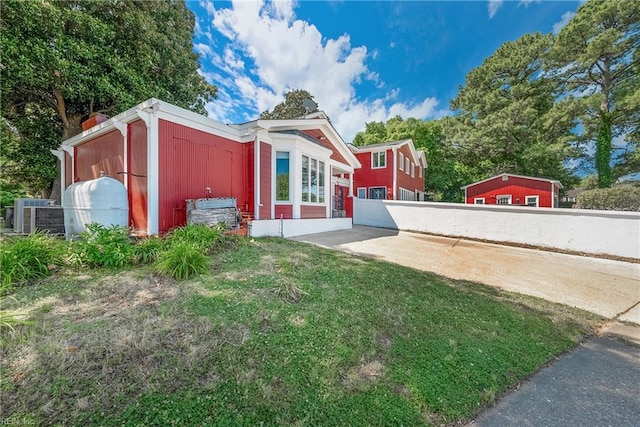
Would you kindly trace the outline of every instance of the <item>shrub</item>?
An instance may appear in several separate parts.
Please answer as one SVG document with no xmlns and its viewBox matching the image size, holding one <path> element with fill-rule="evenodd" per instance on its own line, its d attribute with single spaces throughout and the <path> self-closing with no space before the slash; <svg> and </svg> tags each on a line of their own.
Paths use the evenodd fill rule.
<svg viewBox="0 0 640 427">
<path fill-rule="evenodd" d="M 160 253 L 166 246 L 165 241 L 157 237 L 153 236 L 152 237 L 144 238 L 138 241 L 136 245 L 134 245 L 133 250 L 134 258 L 136 262 L 144 264 L 149 264 L 157 261 Z"/>
<path fill-rule="evenodd" d="M 196 245 L 187 242 L 181 241 L 173 243 L 166 251 L 160 252 L 155 268 L 161 274 L 171 276 L 178 280 L 184 280 L 195 275 L 205 273 L 209 267 L 209 261 L 206 255 L 203 254 L 202 249 Z"/>
<path fill-rule="evenodd" d="M 64 250 L 62 241 L 51 236 L 45 231 L 37 231 L 25 237 L 15 237 L 3 240 L 0 250 L 0 280 L 3 291 L 11 290 L 14 285 L 23 283 L 29 280 L 41 278 L 50 274 L 51 267 L 59 264 Z"/>
<path fill-rule="evenodd" d="M 577 208 L 584 209 L 610 210 L 623 211 L 640 211 L 640 187 L 618 187 L 612 188 L 588 190 L 579 194 L 577 200 Z"/>
<path fill-rule="evenodd" d="M 87 231 L 80 234 L 80 240 L 74 243 L 75 252 L 78 256 L 80 262 L 91 267 L 121 267 L 133 261 L 134 253 L 133 246 L 130 241 L 128 228 L 114 225 L 109 227 L 94 223 L 87 226 Z"/>
<path fill-rule="evenodd" d="M 198 248 L 203 252 L 210 252 L 222 243 L 224 237 L 223 232 L 223 228 L 219 226 L 212 227 L 202 224 L 196 224 L 194 225 L 189 225 L 175 229 L 167 236 L 169 244 L 173 246 L 173 245 L 181 243 L 187 243 Z"/>
</svg>

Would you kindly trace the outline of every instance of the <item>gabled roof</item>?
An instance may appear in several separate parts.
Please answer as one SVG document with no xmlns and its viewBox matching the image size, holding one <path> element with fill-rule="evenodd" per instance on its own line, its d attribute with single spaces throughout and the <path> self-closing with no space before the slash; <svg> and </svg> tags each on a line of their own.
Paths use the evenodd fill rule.
<svg viewBox="0 0 640 427">
<path fill-rule="evenodd" d="M 461 187 L 461 189 L 465 189 L 471 186 L 473 186 L 490 181 L 494 179 L 499 178 L 505 176 L 540 181 L 552 183 L 560 188 L 564 188 L 563 187 L 559 180 L 554 180 L 543 178 L 524 176 L 506 173 L 503 173 L 498 175 Z"/>
<path fill-rule="evenodd" d="M 403 140 L 391 141 L 365 145 L 363 146 L 356 146 L 352 144 L 349 144 L 349 148 L 352 152 L 356 154 L 377 151 L 384 149 L 393 148 L 397 148 L 406 145 L 408 145 L 413 156 L 418 161 L 422 158 L 424 161 L 425 168 L 427 166 L 426 157 L 424 151 L 417 151 L 412 140 L 413 139 L 405 139 Z"/>
<path fill-rule="evenodd" d="M 312 114 L 312 118 L 307 117 L 298 119 L 268 119 L 266 120 L 260 119 L 255 122 L 255 126 L 266 130 L 270 132 L 278 132 L 290 130 L 305 131 L 318 129 L 331 140 L 336 142 L 332 144 L 341 155 L 345 159 L 356 169 L 362 166 L 352 151 L 348 147 L 346 143 L 338 133 L 330 121 L 323 112 L 317 112 Z"/>
<path fill-rule="evenodd" d="M 401 146 L 410 143 L 413 145 L 413 141 L 410 139 L 404 139 L 406 140 L 391 141 L 365 145 L 363 146 L 356 146 L 350 143 L 349 147 L 351 151 L 358 152 L 367 152 L 374 151 L 378 150 L 382 148 L 388 148 L 396 146 Z"/>
</svg>

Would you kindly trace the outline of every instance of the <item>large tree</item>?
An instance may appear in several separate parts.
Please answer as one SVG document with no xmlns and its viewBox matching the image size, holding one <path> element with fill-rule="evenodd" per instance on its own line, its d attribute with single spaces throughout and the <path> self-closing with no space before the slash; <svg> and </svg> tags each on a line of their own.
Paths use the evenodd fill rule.
<svg viewBox="0 0 640 427">
<path fill-rule="evenodd" d="M 399 115 L 384 122 L 373 122 L 367 123 L 364 131 L 358 133 L 353 140 L 354 145 L 359 146 L 411 138 L 416 148 L 424 151 L 428 163 L 424 175 L 425 190 L 436 196 L 438 200 L 450 202 L 462 201 L 462 194 L 460 187 L 470 182 L 469 169 L 464 165 L 457 161 L 455 149 L 444 138 L 442 129 L 449 121 L 441 120 L 425 121 L 413 118 L 403 119 Z"/>
<path fill-rule="evenodd" d="M 303 89 L 297 89 L 289 91 L 285 95 L 285 100 L 275 106 L 273 110 L 266 110 L 261 113 L 260 118 L 263 119 L 291 119 L 300 118 L 310 113 L 318 111 L 317 105 L 313 100 L 313 96 L 307 91 Z"/>
<path fill-rule="evenodd" d="M 55 174 L 55 159 L 47 150 L 57 147 L 61 141 L 81 132 L 81 122 L 97 111 L 112 115 L 123 111 L 148 98 L 153 97 L 205 114 L 204 105 L 215 97 L 217 88 L 207 83 L 199 73 L 198 55 L 193 52 L 192 40 L 194 27 L 194 16 L 186 7 L 183 0 L 151 1 L 86 0 L 78 1 L 39 0 L 35 1 L 4 0 L 1 6 L 0 27 L 1 67 L 0 90 L 3 124 L 18 136 L 18 141 L 3 156 L 3 164 L 11 166 L 7 170 L 23 171 L 36 160 L 43 166 L 39 173 L 49 178 Z M 14 175 L 38 187 L 31 190 L 42 190 L 37 178 Z M 49 161 L 43 162 L 44 156 L 49 156 Z"/>
<path fill-rule="evenodd" d="M 565 98 L 558 106 L 579 111 L 584 132 L 582 136 L 584 140 L 595 141 L 595 161 L 599 187 L 609 187 L 612 182 L 612 139 L 617 136 L 625 136 L 630 145 L 622 157 L 621 174 L 638 165 L 638 125 L 640 118 L 640 57 L 638 51 L 640 43 L 640 2 L 633 0 L 591 0 L 579 7 L 574 17 L 559 33 L 548 56 L 548 73 L 562 80 Z"/>
<path fill-rule="evenodd" d="M 567 185 L 572 184 L 575 178 L 565 166 L 565 161 L 575 155 L 569 143 L 572 129 L 575 125 L 574 117 L 569 114 L 551 116 L 556 96 L 557 81 L 542 74 L 542 58 L 552 43 L 551 35 L 526 34 L 515 41 L 505 43 L 478 67 L 470 71 L 456 98 L 450 104 L 456 114 L 444 129 L 446 138 L 457 148 L 460 162 L 475 170 L 476 177 L 483 178 L 503 172 L 558 179 Z"/>
</svg>

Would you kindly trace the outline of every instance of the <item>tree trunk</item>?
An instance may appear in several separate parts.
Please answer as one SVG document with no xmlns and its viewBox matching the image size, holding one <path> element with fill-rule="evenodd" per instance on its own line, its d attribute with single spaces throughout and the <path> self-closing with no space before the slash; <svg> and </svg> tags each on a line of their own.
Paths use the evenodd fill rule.
<svg viewBox="0 0 640 427">
<path fill-rule="evenodd" d="M 72 115 L 67 117 L 67 120 L 63 122 L 63 127 L 62 142 L 82 132 L 82 115 Z M 49 197 L 47 197 L 54 200 L 59 204 L 61 204 L 62 197 L 61 186 L 61 162 L 57 161 L 57 172 L 56 177 L 53 182 Z"/>
<path fill-rule="evenodd" d="M 596 167 L 598 175 L 598 188 L 607 188 L 611 187 L 612 175 L 611 161 L 612 139 L 612 121 L 611 114 L 607 112 L 602 112 L 600 126 L 598 131 L 598 135 L 596 143 Z"/>
</svg>

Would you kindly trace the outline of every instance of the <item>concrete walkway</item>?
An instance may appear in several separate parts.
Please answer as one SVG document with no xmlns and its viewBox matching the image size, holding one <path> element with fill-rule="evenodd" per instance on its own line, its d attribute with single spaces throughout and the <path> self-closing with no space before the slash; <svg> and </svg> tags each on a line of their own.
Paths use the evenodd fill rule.
<svg viewBox="0 0 640 427">
<path fill-rule="evenodd" d="M 636 427 L 640 421 L 640 353 L 638 348 L 625 343 L 605 338 L 588 341 L 550 366 L 542 370 L 525 383 L 516 391 L 507 396 L 477 418 L 470 426 L 477 427 L 529 426 L 559 427 L 574 426 L 599 426 Z"/>
<path fill-rule="evenodd" d="M 640 325 L 640 264 L 572 255 L 450 238 L 362 226 L 354 226 L 352 230 L 345 230 L 300 236 L 293 239 L 326 247 L 377 258 L 456 279 L 474 281 L 509 291 L 530 295 L 586 310 L 610 319 L 631 322 Z"/>
</svg>

